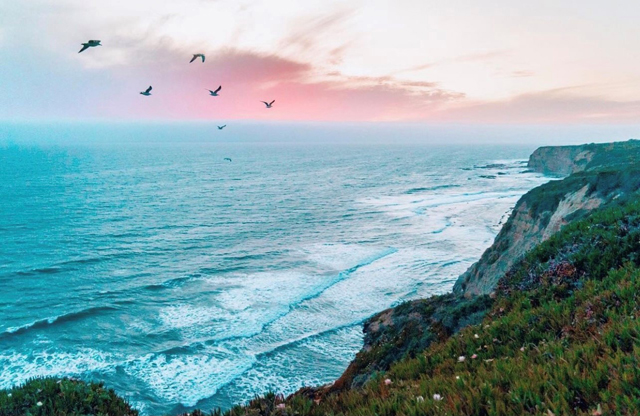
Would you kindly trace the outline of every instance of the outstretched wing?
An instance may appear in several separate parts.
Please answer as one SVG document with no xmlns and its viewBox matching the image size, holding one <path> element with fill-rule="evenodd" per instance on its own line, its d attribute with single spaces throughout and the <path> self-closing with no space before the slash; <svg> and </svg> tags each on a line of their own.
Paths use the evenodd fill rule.
<svg viewBox="0 0 640 416">
<path fill-rule="evenodd" d="M 147 90 L 144 92 L 148 93 L 152 90 L 152 86 L 149 86 Z"/>
<path fill-rule="evenodd" d="M 92 43 L 97 44 L 101 42 L 100 40 L 89 40 L 89 43 Z"/>
<path fill-rule="evenodd" d="M 274 99 L 273 101 L 269 103 L 269 107 L 270 106 L 276 101 Z"/>
<path fill-rule="evenodd" d="M 82 49 L 77 53 L 80 53 L 84 51 L 89 48 L 89 45 L 87 44 L 81 44 L 83 45 Z"/>
<path fill-rule="evenodd" d="M 200 56 L 202 59 L 203 64 L 205 61 L 205 55 L 201 54 Z"/>
<path fill-rule="evenodd" d="M 219 128 L 222 129 L 226 127 L 226 125 L 223 125 Z"/>
<path fill-rule="evenodd" d="M 264 101 L 260 101 L 263 103 L 267 106 L 269 106 L 269 103 L 268 103 Z"/>
<path fill-rule="evenodd" d="M 193 55 L 193 57 L 190 61 L 191 64 L 197 57 L 197 55 Z"/>
<path fill-rule="evenodd" d="M 218 93 L 221 89 L 223 87 L 219 86 L 214 92 L 214 93 Z"/>
</svg>

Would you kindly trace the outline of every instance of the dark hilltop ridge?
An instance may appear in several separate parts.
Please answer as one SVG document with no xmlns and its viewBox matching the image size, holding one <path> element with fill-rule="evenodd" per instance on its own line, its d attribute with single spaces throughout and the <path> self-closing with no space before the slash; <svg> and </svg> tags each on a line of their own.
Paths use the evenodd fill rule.
<svg viewBox="0 0 640 416">
<path fill-rule="evenodd" d="M 640 140 L 614 143 L 539 148 L 529 157 L 528 168 L 559 178 L 530 191 L 520 199 L 491 247 L 458 279 L 452 293 L 406 303 L 373 316 L 364 323 L 365 345 L 338 381 L 326 386 L 305 388 L 286 398 L 271 393 L 216 415 L 507 415 L 640 415 Z M 137 415 L 136 411 L 104 386 L 71 380 L 39 379 L 0 393 L 0 415 Z M 191 415 L 205 415 L 200 410 Z"/>
</svg>

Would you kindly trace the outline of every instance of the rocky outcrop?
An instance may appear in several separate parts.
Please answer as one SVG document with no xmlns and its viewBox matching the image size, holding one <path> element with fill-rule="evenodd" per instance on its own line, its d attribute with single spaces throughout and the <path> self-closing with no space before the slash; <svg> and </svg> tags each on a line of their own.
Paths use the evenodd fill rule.
<svg viewBox="0 0 640 416">
<path fill-rule="evenodd" d="M 626 197 L 640 188 L 640 166 L 636 162 L 625 164 L 625 169 L 616 169 L 614 165 L 620 161 L 612 156 L 612 151 L 619 151 L 611 146 L 605 149 L 606 154 L 595 153 L 587 157 L 585 151 L 577 153 L 581 160 L 591 160 L 585 165 L 588 170 L 575 173 L 564 179 L 553 181 L 534 189 L 523 196 L 516 205 L 510 217 L 501 230 L 492 245 L 483 254 L 479 261 L 472 265 L 457 281 L 453 293 L 467 297 L 489 294 L 493 291 L 499 279 L 506 273 L 509 268 L 527 252 L 559 231 L 562 227 L 571 222 L 582 218 L 592 211 L 612 201 Z M 624 159 L 633 159 L 640 154 L 640 148 L 635 141 L 636 153 L 625 153 Z M 607 165 L 597 162 L 608 157 L 611 164 Z"/>
<path fill-rule="evenodd" d="M 530 157 L 527 165 L 530 170 L 547 175 L 563 176 L 567 176 L 573 173 L 584 171 L 593 157 L 594 153 L 589 149 L 588 145 L 577 146 L 541 147 L 535 150 Z"/>
<path fill-rule="evenodd" d="M 566 176 L 576 173 L 599 168 L 605 166 L 610 166 L 614 163 L 626 164 L 637 162 L 640 149 L 640 141 L 636 140 L 629 141 L 600 144 L 589 144 L 573 146 L 547 146 L 536 149 L 529 158 L 528 168 L 533 171 L 547 175 L 560 176 Z"/>
<path fill-rule="evenodd" d="M 368 319 L 364 325 L 364 346 L 340 378 L 332 384 L 315 388 L 304 388 L 297 393 L 316 400 L 332 393 L 362 386 L 377 372 L 386 371 L 394 363 L 407 357 L 414 357 L 416 353 L 425 350 L 431 343 L 443 340 L 457 332 L 463 327 L 481 322 L 493 302 L 487 295 L 467 299 L 451 294 L 447 294 L 404 303 L 396 307 L 381 312 Z"/>
<path fill-rule="evenodd" d="M 590 211 L 603 205 L 608 197 L 589 193 L 588 185 L 576 183 L 565 188 L 566 192 L 557 202 L 555 197 L 551 207 L 542 210 L 536 209 L 540 196 L 545 196 L 546 190 L 533 192 L 524 196 L 517 204 L 509 219 L 496 238 L 493 245 L 484 252 L 480 260 L 469 268 L 457 281 L 454 287 L 454 293 L 463 294 L 467 297 L 492 293 L 498 281 L 517 260 L 525 253 L 558 231 L 572 219 L 580 218 Z"/>
</svg>

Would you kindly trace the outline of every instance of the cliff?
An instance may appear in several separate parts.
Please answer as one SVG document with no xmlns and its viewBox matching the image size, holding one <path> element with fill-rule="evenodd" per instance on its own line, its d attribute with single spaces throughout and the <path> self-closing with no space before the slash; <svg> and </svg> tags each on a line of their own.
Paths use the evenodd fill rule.
<svg viewBox="0 0 640 416">
<path fill-rule="evenodd" d="M 639 162 L 640 141 L 636 140 L 628 140 L 630 141 L 599 144 L 590 144 L 571 146 L 547 146 L 536 149 L 529 158 L 528 168 L 533 171 L 547 175 L 558 176 L 566 176 L 576 173 L 599 168 L 604 166 L 623 165 Z"/>
<path fill-rule="evenodd" d="M 362 385 L 337 389 L 308 389 L 286 398 L 273 395 L 255 399 L 246 406 L 239 406 L 227 412 L 227 416 L 302 414 L 311 416 L 336 415 L 544 415 L 567 414 L 583 416 L 624 414 L 637 415 L 640 408 L 638 354 L 640 348 L 640 194 L 620 190 L 626 196 L 615 199 L 581 219 L 573 221 L 518 260 L 499 280 L 493 296 L 465 298 L 451 294 L 405 305 L 381 313 L 369 322 L 370 337 L 381 336 L 389 353 L 402 333 L 420 320 L 416 314 L 429 317 L 433 335 L 429 346 L 391 362 L 387 369 L 373 375 Z M 459 329 L 455 335 L 447 335 L 435 317 L 441 307 L 460 312 Z M 464 327 L 463 319 L 477 315 L 481 309 L 484 317 Z M 457 309 L 463 304 L 474 305 L 468 309 Z M 440 322 L 447 321 L 443 313 Z"/>
<path fill-rule="evenodd" d="M 541 173 L 557 175 L 571 175 L 562 180 L 551 182 L 534 189 L 522 197 L 515 206 L 514 210 L 496 238 L 492 246 L 485 251 L 480 260 L 469 268 L 457 281 L 454 287 L 454 293 L 472 296 L 491 293 L 497 282 L 514 263 L 527 252 L 553 235 L 570 222 L 583 218 L 590 212 L 616 199 L 635 192 L 640 185 L 637 170 L 640 165 L 640 141 L 632 140 L 623 142 L 574 146 L 542 147 L 534 151 L 528 162 L 529 168 Z"/>
<path fill-rule="evenodd" d="M 384 311 L 370 318 L 364 325 L 364 346 L 342 376 L 333 385 L 318 389 L 305 389 L 305 395 L 312 397 L 318 397 L 338 391 L 361 387 L 377 373 L 388 370 L 394 362 L 413 357 L 433 343 L 455 334 L 462 328 L 482 321 L 490 306 L 498 282 L 525 254 L 560 231 L 566 225 L 587 217 L 594 211 L 615 202 L 622 203 L 634 195 L 640 188 L 640 148 L 638 140 L 614 143 L 540 148 L 530 158 L 530 167 L 555 174 L 560 172 L 553 166 L 571 166 L 578 171 L 561 180 L 554 180 L 530 191 L 520 199 L 492 245 L 483 254 L 481 258 L 458 278 L 452 294 L 413 301 Z"/>
<path fill-rule="evenodd" d="M 625 171 L 604 169 L 577 173 L 559 181 L 553 181 L 534 189 L 522 197 L 515 206 L 514 210 L 491 246 L 483 254 L 479 261 L 470 267 L 457 281 L 454 287 L 454 293 L 468 297 L 491 293 L 499 280 L 509 268 L 527 252 L 556 233 L 569 223 L 585 217 L 592 211 L 601 207 L 616 199 L 623 198 L 637 191 L 640 187 L 640 165 L 630 165 Z"/>
</svg>

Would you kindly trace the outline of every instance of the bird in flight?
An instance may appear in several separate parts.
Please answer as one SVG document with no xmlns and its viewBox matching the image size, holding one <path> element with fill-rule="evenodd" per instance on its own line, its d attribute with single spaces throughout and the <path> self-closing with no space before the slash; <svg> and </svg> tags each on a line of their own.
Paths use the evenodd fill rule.
<svg viewBox="0 0 640 416">
<path fill-rule="evenodd" d="M 193 58 L 190 60 L 190 64 L 191 63 L 198 58 L 201 58 L 203 63 L 205 60 L 205 55 L 203 54 L 193 54 Z"/>
<path fill-rule="evenodd" d="M 220 85 L 215 91 L 211 90 L 207 90 L 209 91 L 211 96 L 218 96 L 218 92 L 220 91 L 222 87 Z"/>
<path fill-rule="evenodd" d="M 219 130 L 223 130 L 226 126 L 227 125 L 223 125 L 221 126 L 217 126 Z"/>
<path fill-rule="evenodd" d="M 263 102 L 266 106 L 266 108 L 272 108 L 272 106 L 275 101 L 274 99 L 273 101 L 272 101 L 269 103 L 268 103 L 264 101 L 260 101 Z"/>
<path fill-rule="evenodd" d="M 91 47 L 102 46 L 100 40 L 89 40 L 88 42 L 84 43 L 82 43 L 82 49 L 77 53 L 80 53 Z"/>
<path fill-rule="evenodd" d="M 145 96 L 149 96 L 151 95 L 150 91 L 152 90 L 152 86 L 149 86 L 144 92 L 140 92 L 140 94 Z"/>
<path fill-rule="evenodd" d="M 232 162 L 232 159 L 230 158 L 224 158 L 225 162 L 226 161 Z"/>
</svg>

